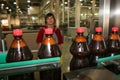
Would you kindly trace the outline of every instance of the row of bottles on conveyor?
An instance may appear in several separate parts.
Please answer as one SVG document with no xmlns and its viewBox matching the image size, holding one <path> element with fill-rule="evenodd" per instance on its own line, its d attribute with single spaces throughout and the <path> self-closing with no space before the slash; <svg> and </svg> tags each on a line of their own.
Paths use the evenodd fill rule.
<svg viewBox="0 0 120 80">
<path fill-rule="evenodd" d="M 14 31 L 13 29 L 13 34 L 14 38 L 13 42 L 12 42 L 10 47 L 8 51 L 7 58 L 6 56 L 6 61 L 7 63 L 16 62 L 30 60 L 34 59 L 33 58 L 33 56 L 31 52 L 26 43 L 22 37 L 22 29 L 15 29 Z M 59 57 L 61 56 L 61 52 L 58 45 L 57 44 L 54 39 L 52 35 L 53 35 L 53 29 L 51 28 L 47 28 L 46 30 L 45 28 L 45 33 L 46 37 L 44 39 L 38 52 L 38 56 L 40 59 L 47 58 L 55 57 Z M 40 71 L 40 80 L 61 80 L 61 68 L 56 68 L 58 69 L 53 69 L 42 71 Z M 9 76 L 8 75 L 7 80 L 35 80 L 34 75 L 34 73 L 27 73 L 23 74 Z"/>
<path fill-rule="evenodd" d="M 97 64 L 97 60 L 102 57 L 109 56 L 114 56 L 120 49 L 119 40 L 118 31 L 118 27 L 114 27 L 112 28 L 112 32 L 109 37 L 108 43 L 105 43 L 104 38 L 102 35 L 102 27 L 96 27 L 95 29 L 95 33 L 92 39 L 90 44 L 88 45 L 86 41 L 86 39 L 83 34 L 84 32 L 84 28 L 82 27 L 78 28 L 77 29 L 77 34 L 73 41 L 73 42 L 70 48 L 70 51 L 73 56 L 70 63 L 70 70 L 74 70 L 83 68 L 91 66 L 96 66 Z M 6 58 L 7 63 L 16 62 L 21 61 L 32 60 L 33 56 L 23 38 L 22 37 L 22 30 L 20 29 L 16 29 L 12 31 L 14 32 L 13 33 L 14 39 L 11 45 Z M 59 57 L 62 55 L 58 45 L 57 44 L 54 39 L 52 35 L 53 35 L 53 30 L 52 28 L 49 28 L 45 29 L 45 34 L 46 36 L 43 41 L 40 48 L 39 47 L 38 56 L 40 59 L 47 58 L 55 57 Z M 40 80 L 61 80 L 61 68 L 56 68 L 58 69 L 53 69 L 44 71 L 40 71 Z M 8 80 L 34 80 L 34 74 L 32 73 L 27 73 L 23 74 L 11 76 L 8 76 Z M 106 47 L 107 44 L 110 47 Z"/>
<path fill-rule="evenodd" d="M 95 32 L 93 38 L 92 38 L 90 43 L 88 44 L 86 41 L 86 39 L 83 33 L 84 33 L 84 28 L 82 27 L 78 28 L 77 28 L 76 32 L 77 34 L 75 38 L 74 37 L 73 42 L 70 48 L 70 51 L 73 56 L 70 63 L 70 70 L 74 70 L 83 68 L 88 67 L 97 66 L 97 62 L 99 58 L 107 57 L 109 56 L 113 56 L 119 54 L 120 50 L 120 44 L 118 32 L 118 27 L 112 27 L 111 33 L 108 38 L 107 42 L 105 42 L 104 37 L 102 34 L 102 27 L 97 27 L 95 28 Z"/>
</svg>

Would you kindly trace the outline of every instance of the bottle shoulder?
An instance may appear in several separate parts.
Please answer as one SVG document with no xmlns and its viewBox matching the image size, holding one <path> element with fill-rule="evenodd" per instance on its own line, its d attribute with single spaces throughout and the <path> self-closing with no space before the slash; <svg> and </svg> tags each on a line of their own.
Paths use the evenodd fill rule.
<svg viewBox="0 0 120 80">
<path fill-rule="evenodd" d="M 119 40 L 119 35 L 117 34 L 111 34 L 108 39 L 113 40 Z"/>
<path fill-rule="evenodd" d="M 17 48 L 18 46 L 22 47 L 26 46 L 26 41 L 25 43 L 24 39 L 20 38 L 22 39 L 14 39 L 11 44 L 12 49 L 13 48 Z"/>
<path fill-rule="evenodd" d="M 44 39 L 42 43 L 43 44 L 48 45 L 46 44 L 51 44 L 52 45 L 56 44 L 56 43 L 53 37 L 48 37 L 44 38 Z"/>
<path fill-rule="evenodd" d="M 104 39 L 103 35 L 99 34 L 95 34 L 93 37 L 93 40 L 98 41 L 103 41 Z"/>
<path fill-rule="evenodd" d="M 77 42 L 86 42 L 86 40 L 85 36 L 80 36 L 78 35 L 73 39 Z"/>
</svg>

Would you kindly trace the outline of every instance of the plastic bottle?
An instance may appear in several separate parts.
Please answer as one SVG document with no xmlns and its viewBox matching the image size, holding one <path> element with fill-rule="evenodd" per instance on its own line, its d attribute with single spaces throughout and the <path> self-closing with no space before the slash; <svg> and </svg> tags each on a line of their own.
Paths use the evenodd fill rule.
<svg viewBox="0 0 120 80">
<path fill-rule="evenodd" d="M 77 34 L 73 41 L 73 42 L 70 48 L 70 51 L 73 56 L 71 61 L 70 64 L 70 70 L 75 70 L 87 67 L 89 66 L 88 56 L 89 54 L 89 49 L 85 36 L 83 35 L 84 31 L 84 28 L 82 27 L 76 29 Z"/>
<path fill-rule="evenodd" d="M 58 45 L 55 41 L 53 37 L 53 28 L 46 28 L 45 31 L 45 36 L 46 36 L 41 44 L 40 48 L 38 52 L 38 57 L 41 59 L 45 58 L 60 57 L 61 56 L 61 52 Z M 40 80 L 61 80 L 61 68 L 57 68 L 55 69 L 51 69 L 43 71 L 40 71 Z"/>
<path fill-rule="evenodd" d="M 107 52 L 108 50 L 107 57 L 110 57 L 120 54 L 120 41 L 118 31 L 118 27 L 112 27 L 112 30 L 108 38 L 108 39 L 107 43 L 108 41 L 107 47 L 108 45 Z M 109 61 L 108 60 L 109 64 L 105 66 L 104 67 L 116 74 L 120 74 L 120 72 L 119 68 L 120 70 L 119 63 L 120 62 L 116 61 L 112 60 L 114 61 Z"/>
<path fill-rule="evenodd" d="M 107 55 L 109 56 L 113 56 L 119 54 L 120 50 L 120 41 L 118 31 L 118 27 L 112 27 L 112 31 L 108 38 L 108 51 L 107 49 L 108 53 Z"/>
<path fill-rule="evenodd" d="M 8 52 L 6 59 L 7 63 L 16 62 L 30 60 L 32 60 L 33 56 L 30 50 L 26 44 L 23 38 L 22 37 L 22 29 L 17 29 L 13 30 L 13 32 L 14 40 L 13 40 L 9 49 Z M 34 76 L 33 73 L 28 73 L 26 74 L 22 74 L 18 75 L 8 76 L 8 79 L 11 80 L 34 80 Z"/>
<path fill-rule="evenodd" d="M 90 65 L 93 66 L 97 66 L 97 62 L 99 58 L 105 57 L 106 53 L 106 44 L 104 38 L 102 34 L 102 27 L 96 27 L 95 29 L 95 33 L 92 39 L 89 47 L 90 47 Z"/>
</svg>

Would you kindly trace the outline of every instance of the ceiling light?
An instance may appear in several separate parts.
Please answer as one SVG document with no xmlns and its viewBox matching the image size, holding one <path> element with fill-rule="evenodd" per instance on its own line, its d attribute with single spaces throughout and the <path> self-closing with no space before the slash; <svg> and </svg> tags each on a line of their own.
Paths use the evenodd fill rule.
<svg viewBox="0 0 120 80">
<path fill-rule="evenodd" d="M 4 6 L 3 2 L 1 5 L 2 6 Z"/>
<path fill-rule="evenodd" d="M 8 10 L 11 12 L 11 9 Z"/>
<path fill-rule="evenodd" d="M 20 11 L 21 14 L 24 12 Z"/>
<path fill-rule="evenodd" d="M 91 7 L 88 8 L 91 9 Z"/>
<path fill-rule="evenodd" d="M 84 3 L 81 3 L 81 7 L 83 4 Z"/>
<path fill-rule="evenodd" d="M 4 4 L 2 2 L 1 7 L 1 9 L 4 9 Z"/>
<path fill-rule="evenodd" d="M 65 4 L 68 4 L 68 2 L 65 2 Z"/>
<path fill-rule="evenodd" d="M 46 4 L 50 3 L 50 1 L 49 2 L 48 0 Z"/>
<path fill-rule="evenodd" d="M 98 14 L 99 13 L 95 13 L 96 17 Z"/>
<path fill-rule="evenodd" d="M 60 5 L 63 6 L 63 4 Z"/>
<path fill-rule="evenodd" d="M 16 2 L 12 3 L 16 5 Z"/>
<path fill-rule="evenodd" d="M 19 8 L 19 6 L 16 7 Z"/>
<path fill-rule="evenodd" d="M 82 16 L 83 16 L 83 14 L 79 14 Z"/>
<path fill-rule="evenodd" d="M 1 7 L 4 7 L 4 4 L 2 2 Z"/>
<path fill-rule="evenodd" d="M 27 1 L 27 3 L 30 3 L 32 1 L 28 0 Z"/>
<path fill-rule="evenodd" d="M 6 7 L 6 9 L 9 9 L 9 7 Z"/>
<path fill-rule="evenodd" d="M 20 8 L 18 8 L 18 11 L 20 11 Z"/>
</svg>

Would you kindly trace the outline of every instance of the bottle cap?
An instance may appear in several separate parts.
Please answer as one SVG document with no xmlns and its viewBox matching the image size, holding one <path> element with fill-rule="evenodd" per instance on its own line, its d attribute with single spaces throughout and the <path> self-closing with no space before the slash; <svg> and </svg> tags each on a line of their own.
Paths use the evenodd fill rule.
<svg viewBox="0 0 120 80">
<path fill-rule="evenodd" d="M 112 31 L 117 32 L 118 32 L 118 27 L 114 26 L 116 27 L 112 27 Z"/>
<path fill-rule="evenodd" d="M 14 29 L 13 31 L 13 35 L 16 36 L 22 36 L 22 29 Z"/>
<path fill-rule="evenodd" d="M 53 28 L 46 28 L 45 30 L 45 34 L 53 34 Z"/>
<path fill-rule="evenodd" d="M 96 27 L 95 30 L 97 32 L 102 32 L 102 27 Z"/>
<path fill-rule="evenodd" d="M 83 33 L 84 32 L 84 28 L 82 27 L 80 27 L 76 29 L 76 32 L 79 33 Z"/>
</svg>

